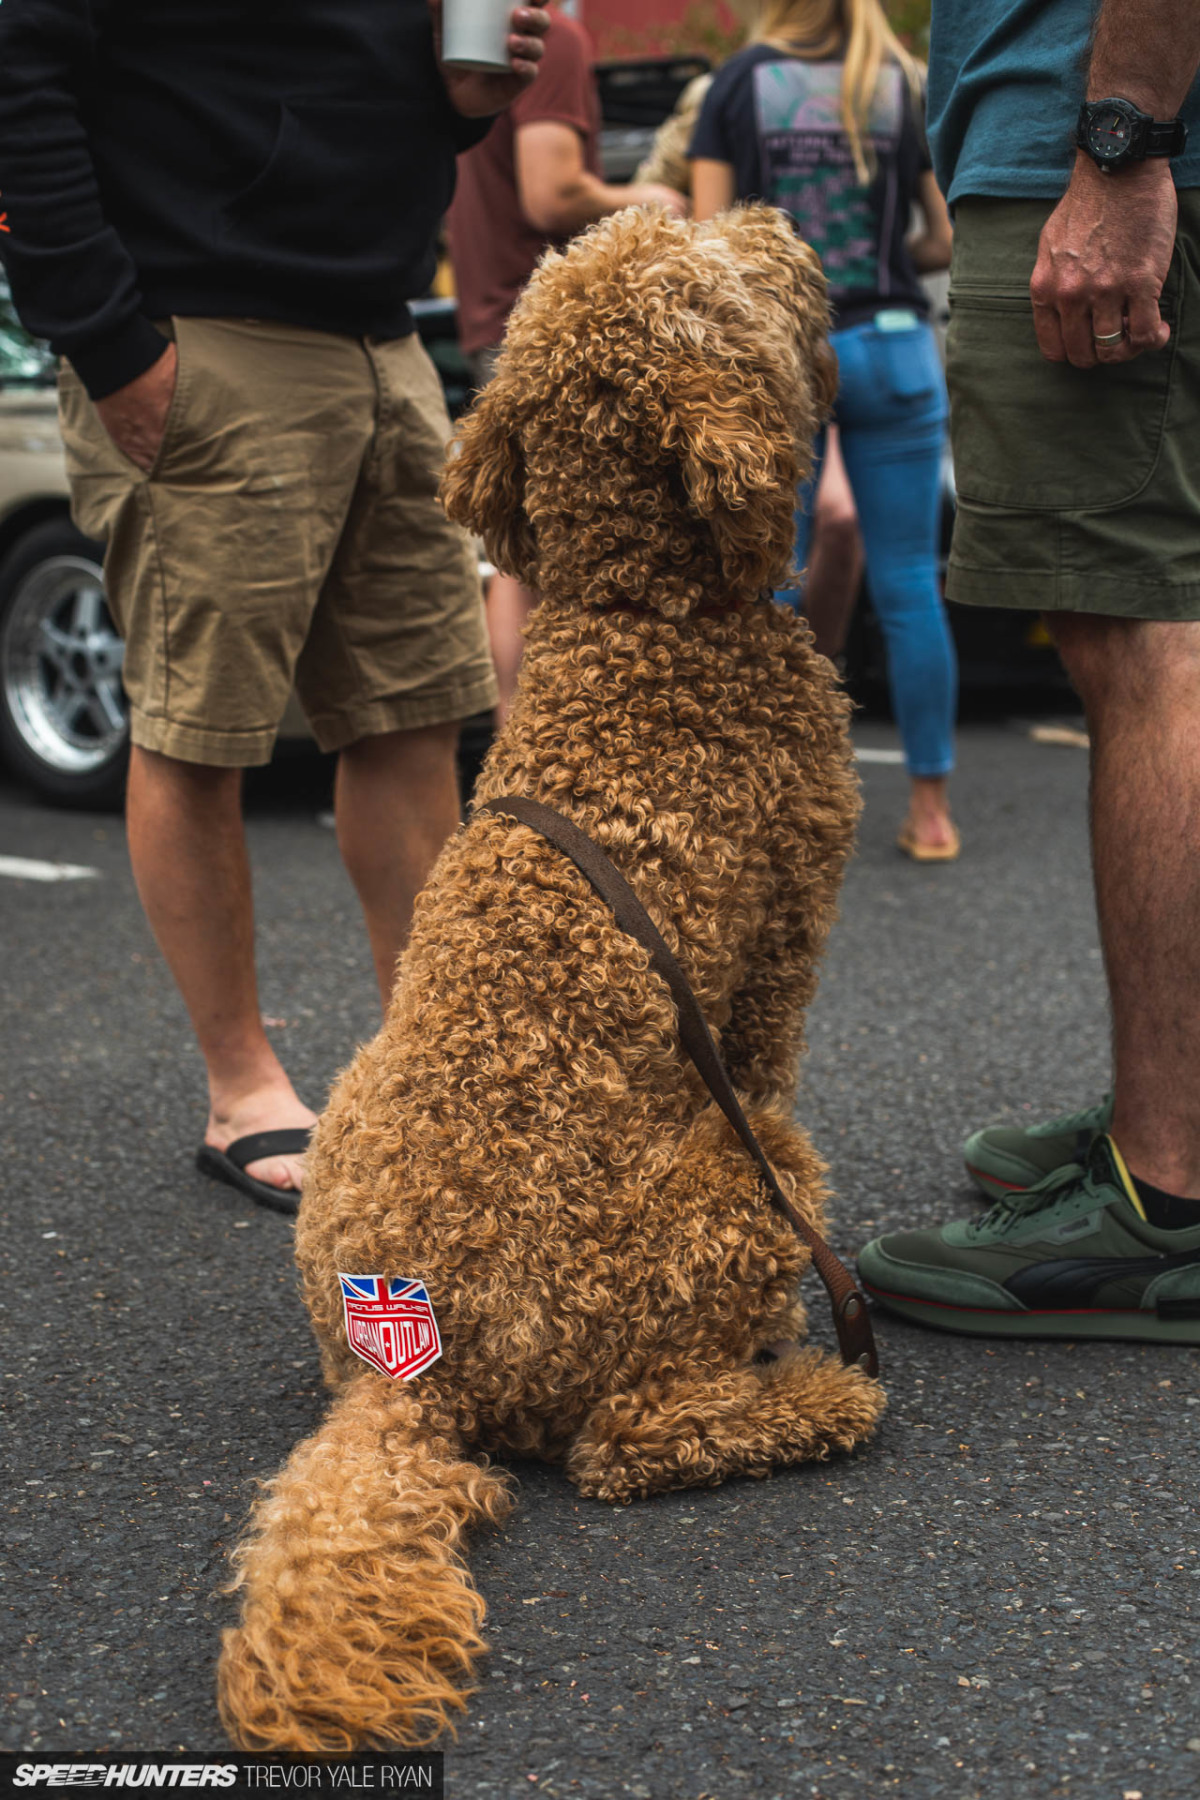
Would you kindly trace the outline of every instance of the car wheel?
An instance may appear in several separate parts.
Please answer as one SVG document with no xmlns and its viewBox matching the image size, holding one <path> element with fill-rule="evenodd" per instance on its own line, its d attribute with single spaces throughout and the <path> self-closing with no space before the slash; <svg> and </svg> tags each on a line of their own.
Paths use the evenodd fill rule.
<svg viewBox="0 0 1200 1800">
<path fill-rule="evenodd" d="M 90 809 L 120 808 L 128 758 L 128 708 L 121 682 L 123 647 L 105 601 L 100 550 L 63 518 L 40 524 L 21 537 L 0 566 L 0 749 L 7 764 L 50 802 Z"/>
</svg>

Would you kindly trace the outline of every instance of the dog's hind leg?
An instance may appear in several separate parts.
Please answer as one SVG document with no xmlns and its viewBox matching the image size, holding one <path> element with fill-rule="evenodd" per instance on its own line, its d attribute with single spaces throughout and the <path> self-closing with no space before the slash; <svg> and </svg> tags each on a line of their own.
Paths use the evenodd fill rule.
<svg viewBox="0 0 1200 1800">
<path fill-rule="evenodd" d="M 585 1495 L 619 1503 L 674 1488 L 715 1485 L 732 1475 L 764 1476 L 776 1467 L 827 1457 L 834 1450 L 846 1451 L 870 1434 L 886 1402 L 878 1382 L 814 1349 L 788 1350 L 777 1362 L 691 1377 L 673 1370 L 649 1376 L 632 1391 L 608 1397 L 595 1408 L 571 1444 L 566 1463 L 568 1475 Z"/>
<path fill-rule="evenodd" d="M 246 1747 L 342 1752 L 360 1744 L 427 1743 L 445 1726 L 450 1709 L 461 1709 L 474 1658 L 484 1647 L 479 1633 L 485 1608 L 459 1555 L 464 1532 L 473 1522 L 502 1520 L 511 1502 L 503 1480 L 465 1458 L 452 1422 L 427 1400 L 381 1376 L 363 1374 L 339 1395 L 319 1432 L 299 1445 L 254 1507 L 249 1532 L 233 1555 L 243 1601 L 241 1624 L 225 1634 L 219 1677 L 220 1713 L 233 1741 Z"/>
</svg>

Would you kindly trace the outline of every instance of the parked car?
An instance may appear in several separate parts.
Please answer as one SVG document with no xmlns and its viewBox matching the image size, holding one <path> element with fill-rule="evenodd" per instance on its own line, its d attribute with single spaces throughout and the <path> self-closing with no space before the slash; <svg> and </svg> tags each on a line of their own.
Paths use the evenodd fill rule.
<svg viewBox="0 0 1200 1800">
<path fill-rule="evenodd" d="M 57 420 L 53 359 L 17 322 L 5 295 L 0 296 L 0 756 L 47 798 L 82 805 L 109 805 L 120 795 L 126 758 L 127 718 L 121 679 L 123 648 L 106 605 L 99 548 L 77 531 L 70 521 L 67 477 Z"/>
</svg>

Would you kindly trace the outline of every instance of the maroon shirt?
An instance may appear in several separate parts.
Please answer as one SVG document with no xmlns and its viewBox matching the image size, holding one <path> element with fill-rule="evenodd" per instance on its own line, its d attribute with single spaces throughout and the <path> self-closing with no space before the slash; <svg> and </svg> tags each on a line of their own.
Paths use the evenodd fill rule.
<svg viewBox="0 0 1200 1800">
<path fill-rule="evenodd" d="M 563 241 L 546 237 L 527 221 L 519 204 L 515 170 L 515 135 L 522 127 L 544 121 L 562 122 L 577 131 L 582 141 L 585 168 L 599 176 L 600 105 L 591 73 L 589 42 L 581 26 L 552 8 L 550 26 L 536 80 L 495 122 L 485 139 L 458 159 L 458 187 L 447 221 L 458 300 L 458 325 L 461 347 L 469 354 L 500 342 L 509 313 L 545 248 Z"/>
</svg>

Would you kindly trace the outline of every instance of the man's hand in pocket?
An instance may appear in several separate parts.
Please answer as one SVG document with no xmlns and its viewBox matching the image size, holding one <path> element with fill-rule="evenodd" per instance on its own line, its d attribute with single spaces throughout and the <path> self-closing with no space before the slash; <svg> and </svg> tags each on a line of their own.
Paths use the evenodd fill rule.
<svg viewBox="0 0 1200 1800">
<path fill-rule="evenodd" d="M 177 353 L 174 343 L 168 343 L 165 353 L 148 369 L 132 381 L 94 404 L 102 424 L 123 454 L 147 473 L 152 468 L 161 445 L 176 383 Z"/>
</svg>

